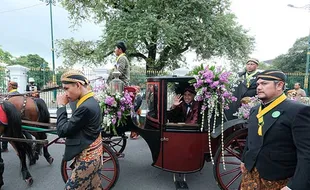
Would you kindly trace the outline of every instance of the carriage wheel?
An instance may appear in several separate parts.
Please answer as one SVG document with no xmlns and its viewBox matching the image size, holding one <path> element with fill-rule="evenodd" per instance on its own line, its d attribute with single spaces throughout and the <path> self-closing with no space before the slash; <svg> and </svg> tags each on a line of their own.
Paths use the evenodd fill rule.
<svg viewBox="0 0 310 190">
<path fill-rule="evenodd" d="M 227 138 L 224 142 L 224 154 L 226 170 L 224 170 L 223 165 L 222 154 L 221 145 L 218 149 L 215 155 L 214 160 L 215 163 L 213 167 L 213 173 L 219 187 L 224 190 L 240 189 L 241 177 L 241 169 L 240 171 L 241 158 L 245 145 L 247 134 L 247 128 L 243 128 L 235 132 L 229 136 Z"/>
<path fill-rule="evenodd" d="M 120 170 L 119 165 L 118 159 L 113 151 L 110 147 L 103 143 L 103 169 L 101 173 L 102 184 L 103 190 L 108 190 L 112 188 L 116 183 L 118 179 Z M 64 160 L 62 160 L 61 167 L 61 172 L 63 180 L 66 183 L 68 179 L 71 174 L 72 168 L 69 167 L 72 163 L 72 161 L 68 162 Z"/>
<path fill-rule="evenodd" d="M 118 156 L 124 151 L 127 144 L 127 138 L 128 138 L 125 134 L 121 136 L 109 137 L 105 137 L 103 138 L 103 142 L 109 146 L 115 153 Z"/>
</svg>

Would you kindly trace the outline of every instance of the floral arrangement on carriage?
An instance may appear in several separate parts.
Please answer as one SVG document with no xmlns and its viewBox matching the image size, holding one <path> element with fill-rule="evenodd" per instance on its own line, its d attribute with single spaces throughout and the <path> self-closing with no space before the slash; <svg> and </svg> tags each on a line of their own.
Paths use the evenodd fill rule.
<svg viewBox="0 0 310 190">
<path fill-rule="evenodd" d="M 128 92 L 126 91 L 122 93 L 117 92 L 115 93 L 111 93 L 111 91 L 107 85 L 106 84 L 93 89 L 95 93 L 95 97 L 99 102 L 103 115 L 103 119 L 102 126 L 105 132 L 111 134 L 117 134 L 117 132 L 116 128 L 120 126 L 125 125 L 127 122 L 127 116 L 130 116 L 132 112 L 133 107 L 132 98 Z"/>
<path fill-rule="evenodd" d="M 238 78 L 235 74 L 231 72 L 225 71 L 223 67 L 207 66 L 200 65 L 192 73 L 195 79 L 192 81 L 197 93 L 196 92 L 195 101 L 202 101 L 202 109 L 201 107 L 202 120 L 201 131 L 205 125 L 205 114 L 207 114 L 207 123 L 209 143 L 209 147 L 212 164 L 214 164 L 212 153 L 211 142 L 211 132 L 215 133 L 216 124 L 215 119 L 220 117 L 221 125 L 221 141 L 223 164 L 224 162 L 224 126 L 223 128 L 224 120 L 224 109 L 229 109 L 229 104 L 232 102 L 237 100 L 237 98 L 233 96 L 234 87 L 238 84 Z"/>
<path fill-rule="evenodd" d="M 232 115 L 239 117 L 237 118 L 241 119 L 245 119 L 245 120 L 249 119 L 250 112 L 251 108 L 255 106 L 260 104 L 261 103 L 260 98 L 259 100 L 257 96 L 253 96 L 255 97 L 245 97 L 241 99 L 241 106 L 239 107 L 237 112 Z"/>
</svg>

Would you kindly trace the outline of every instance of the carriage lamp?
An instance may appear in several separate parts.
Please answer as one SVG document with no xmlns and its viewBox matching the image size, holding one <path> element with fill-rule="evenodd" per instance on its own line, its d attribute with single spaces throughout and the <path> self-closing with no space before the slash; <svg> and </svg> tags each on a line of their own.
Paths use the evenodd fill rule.
<svg viewBox="0 0 310 190">
<path fill-rule="evenodd" d="M 112 81 L 111 79 L 110 86 L 111 94 L 122 93 L 124 89 L 124 82 L 121 80 L 119 78 L 121 74 L 119 71 L 114 71 L 112 74 L 114 79 Z"/>
</svg>

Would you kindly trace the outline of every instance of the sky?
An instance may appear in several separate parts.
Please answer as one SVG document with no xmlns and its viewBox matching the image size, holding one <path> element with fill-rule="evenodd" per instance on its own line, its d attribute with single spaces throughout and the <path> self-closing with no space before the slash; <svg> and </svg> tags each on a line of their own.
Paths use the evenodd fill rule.
<svg viewBox="0 0 310 190">
<path fill-rule="evenodd" d="M 297 6 L 303 6 L 310 3 L 310 0 L 232 0 L 231 11 L 237 16 L 237 20 L 245 29 L 249 30 L 249 34 L 255 37 L 255 51 L 249 56 L 257 58 L 262 61 L 272 59 L 281 54 L 285 54 L 293 44 L 297 38 L 303 37 L 309 35 L 310 25 L 310 10 L 300 9 L 288 7 L 288 3 Z M 49 6 L 38 0 L 0 0 L 0 44 L 1 48 L 9 52 L 14 56 L 33 54 L 38 54 L 51 64 L 52 60 L 51 51 L 50 20 Z M 53 7 L 54 39 L 64 39 L 73 37 L 79 40 L 94 40 L 98 39 L 102 32 L 102 27 L 89 22 L 85 22 L 76 30 L 70 28 L 71 24 L 66 10 L 61 7 L 59 2 Z M 56 58 L 56 67 L 61 65 L 61 58 Z M 193 54 L 188 54 L 188 61 L 194 61 Z"/>
</svg>

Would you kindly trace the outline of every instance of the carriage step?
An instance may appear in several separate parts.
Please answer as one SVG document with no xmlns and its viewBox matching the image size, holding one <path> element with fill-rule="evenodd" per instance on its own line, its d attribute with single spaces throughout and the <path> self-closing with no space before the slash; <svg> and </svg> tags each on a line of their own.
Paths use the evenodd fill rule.
<svg viewBox="0 0 310 190">
<path fill-rule="evenodd" d="M 185 174 L 175 174 L 174 172 L 173 176 L 174 182 L 176 189 L 177 190 L 183 190 L 187 189 L 187 190 L 189 189 L 187 184 Z"/>
</svg>

